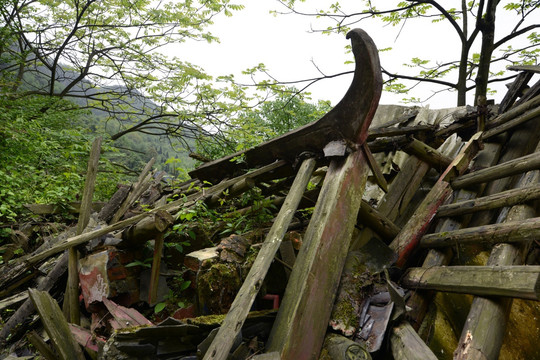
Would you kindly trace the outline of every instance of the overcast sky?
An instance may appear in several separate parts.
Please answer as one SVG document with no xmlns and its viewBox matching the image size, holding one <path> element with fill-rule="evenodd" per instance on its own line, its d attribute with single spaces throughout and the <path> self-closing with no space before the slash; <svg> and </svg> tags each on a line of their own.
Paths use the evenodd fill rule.
<svg viewBox="0 0 540 360">
<path fill-rule="evenodd" d="M 231 17 L 220 17 L 215 19 L 215 24 L 210 30 L 222 40 L 220 44 L 197 43 L 182 47 L 181 58 L 186 59 L 202 67 L 212 75 L 234 74 L 238 78 L 242 70 L 263 62 L 278 81 L 292 81 L 320 76 L 320 71 L 327 75 L 353 70 L 354 64 L 343 64 L 348 60 L 352 60 L 352 54 L 346 54 L 344 46 L 350 43 L 343 35 L 326 35 L 310 32 L 311 28 L 320 28 L 323 24 L 317 19 L 293 15 L 270 15 L 269 10 L 284 10 L 276 0 L 264 0 L 250 1 L 236 0 L 246 6 L 244 10 L 237 12 Z M 459 54 L 459 43 L 453 30 L 446 21 L 435 24 L 410 21 L 402 27 L 383 26 L 380 22 L 363 22 L 359 25 L 373 38 L 378 48 L 392 47 L 393 51 L 380 53 L 381 65 L 388 70 L 396 72 L 413 57 L 425 58 L 430 57 L 445 61 L 445 55 Z M 309 89 L 314 99 L 330 100 L 334 105 L 344 96 L 353 76 L 342 76 L 336 79 L 323 81 Z M 457 95 L 453 92 L 445 92 L 434 97 L 425 104 L 433 108 L 451 107 L 455 105 Z M 440 90 L 441 87 L 423 84 L 417 88 L 423 92 L 408 95 L 426 98 L 434 90 Z M 326 9 L 331 1 L 311 0 L 302 5 L 307 9 Z M 383 92 L 381 104 L 399 104 L 404 95 L 395 95 Z M 504 89 L 495 96 L 496 101 L 500 101 Z M 468 98 L 468 103 L 472 103 L 472 99 Z"/>
</svg>

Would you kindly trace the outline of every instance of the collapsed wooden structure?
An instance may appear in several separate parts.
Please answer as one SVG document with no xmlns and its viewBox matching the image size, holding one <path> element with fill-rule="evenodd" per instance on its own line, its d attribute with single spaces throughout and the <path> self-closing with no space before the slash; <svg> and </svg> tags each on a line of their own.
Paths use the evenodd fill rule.
<svg viewBox="0 0 540 360">
<path fill-rule="evenodd" d="M 497 359 L 504 343 L 506 358 L 540 358 L 538 346 L 526 345 L 507 329 L 514 298 L 518 298 L 532 325 L 527 336 L 539 339 L 540 283 L 536 238 L 540 230 L 536 201 L 540 196 L 538 184 L 540 172 L 540 81 L 524 91 L 533 74 L 540 72 L 540 67 L 514 67 L 519 74 L 499 107 L 484 105 L 444 110 L 434 110 L 378 105 L 382 84 L 377 49 L 367 34 L 358 29 L 349 32 L 356 63 L 354 79 L 342 102 L 320 120 L 241 153 L 208 163 L 189 173 L 194 180 L 214 184 L 200 192 L 190 193 L 192 187 L 183 187 L 184 197 L 121 221 L 121 216 L 144 189 L 136 186 L 120 208 L 107 217 L 109 224 L 83 233 L 88 219 L 81 218 L 77 233 L 35 253 L 15 265 L 6 267 L 0 281 L 3 290 L 13 286 L 40 262 L 69 248 L 71 259 L 76 259 L 74 247 L 122 229 L 122 238 L 155 238 L 156 254 L 161 254 L 162 233 L 175 221 L 171 215 L 200 201 L 215 202 L 222 196 L 238 194 L 257 184 L 266 184 L 278 179 L 288 186 L 284 200 L 247 275 L 222 323 L 205 350 L 204 359 L 226 359 L 230 355 L 277 252 L 285 258 L 284 240 L 315 169 L 324 167 L 324 182 L 316 189 L 317 201 L 303 237 L 303 244 L 293 261 L 284 295 L 260 359 L 369 358 L 422 359 Z M 38 291 L 30 292 L 35 307 L 52 308 Z M 69 294 L 72 309 L 78 306 L 78 288 L 76 274 Z M 159 276 L 159 256 L 154 258 L 152 277 Z M 137 184 L 146 184 L 149 169 L 145 169 Z M 9 326 L 0 331 L 1 340 L 7 340 Z M 182 327 L 179 337 L 195 331 Z M 77 316 L 71 311 L 70 323 L 77 323 Z M 81 358 L 78 352 L 63 358 Z M 76 261 L 69 272 L 77 274 Z M 241 155 L 243 162 L 229 161 Z M 42 282 L 39 290 L 49 290 Z"/>
</svg>

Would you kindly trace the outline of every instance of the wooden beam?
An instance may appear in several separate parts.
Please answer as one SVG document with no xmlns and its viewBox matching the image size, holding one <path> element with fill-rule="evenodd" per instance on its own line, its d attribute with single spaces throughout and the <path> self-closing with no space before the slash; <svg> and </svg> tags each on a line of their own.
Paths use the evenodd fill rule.
<svg viewBox="0 0 540 360">
<path fill-rule="evenodd" d="M 473 227 L 446 232 L 442 232 L 425 235 L 420 241 L 419 246 L 423 248 L 430 248 L 450 246 L 469 243 L 474 244 L 494 244 L 502 242 L 512 243 L 532 241 L 536 239 L 540 236 L 540 218 L 531 218 L 518 221 L 511 221 L 502 223 Z"/>
<path fill-rule="evenodd" d="M 482 296 L 499 296 L 519 298 L 534 300 L 540 300 L 540 266 L 532 266 L 448 266 L 425 268 L 409 268 L 402 279 L 402 284 L 409 289 L 422 289 L 472 294 Z"/>
<path fill-rule="evenodd" d="M 463 201 L 441 206 L 438 211 L 436 217 L 442 217 L 459 216 L 476 212 L 520 204 L 535 200 L 540 198 L 540 188 L 538 185 L 528 186 L 529 187 L 508 190 L 500 193 L 475 199 Z"/>
<path fill-rule="evenodd" d="M 507 67 L 508 70 L 517 71 L 523 71 L 536 73 L 540 73 L 540 66 L 538 65 L 514 65 Z"/>
<path fill-rule="evenodd" d="M 159 283 L 160 268 L 164 239 L 163 233 L 159 233 L 154 240 L 154 248 L 153 261 L 151 269 L 150 286 L 148 297 L 148 302 L 151 306 L 155 304 L 157 300 L 158 287 Z"/>
<path fill-rule="evenodd" d="M 70 330 L 67 322 L 64 318 L 63 314 L 55 300 L 46 292 L 33 289 L 29 289 L 29 295 L 40 316 L 42 323 L 59 355 L 62 360 L 84 360 L 85 358 L 81 349 L 73 337 Z"/>
<path fill-rule="evenodd" d="M 269 351 L 278 351 L 283 359 L 310 358 L 318 358 L 324 338 L 349 245 L 356 220 L 369 169 L 364 153 L 360 150 L 349 155 L 346 160 L 333 160 L 330 165 L 313 214 L 305 234 L 303 244 L 290 277 L 281 306 L 274 324 L 267 346 Z"/>
<path fill-rule="evenodd" d="M 479 140 L 482 134 L 477 132 L 469 141 L 434 185 L 407 223 L 389 246 L 393 250 L 399 255 L 395 265 L 402 267 L 411 253 L 415 250 L 419 243 L 420 239 L 426 232 L 438 209 L 443 203 L 452 191 L 450 184 L 452 178 L 464 172 L 470 162 L 479 150 L 480 146 Z"/>
<path fill-rule="evenodd" d="M 390 345 L 393 357 L 396 360 L 436 360 L 437 358 L 420 337 L 410 324 L 406 322 L 402 322 L 397 326 L 392 329 L 390 337 Z"/>
<path fill-rule="evenodd" d="M 410 135 L 422 133 L 431 133 L 436 128 L 432 125 L 415 125 L 417 126 L 401 127 L 391 127 L 386 128 L 370 129 L 367 139 L 367 141 L 372 141 L 378 138 L 385 137 L 393 137 L 403 135 Z"/>
<path fill-rule="evenodd" d="M 206 353 L 204 359 L 227 359 L 230 350 L 236 337 L 240 331 L 242 326 L 257 295 L 277 251 L 280 247 L 283 238 L 299 204 L 316 164 L 316 160 L 312 158 L 303 161 L 284 203 L 275 219 L 271 228 L 243 284 L 234 300 L 228 313 L 212 343 Z"/>
<path fill-rule="evenodd" d="M 486 182 L 526 172 L 526 171 L 540 169 L 540 152 L 534 152 L 534 153 L 512 160 L 485 169 L 479 170 L 460 176 L 452 181 L 452 188 L 459 189 Z"/>
<path fill-rule="evenodd" d="M 189 173 L 191 177 L 213 182 L 219 179 L 232 176 L 247 169 L 270 163 L 276 159 L 285 160 L 291 164 L 295 162 L 298 155 L 304 152 L 320 152 L 329 142 L 341 140 L 354 144 L 362 144 L 367 138 L 370 121 L 366 121 L 364 114 L 366 110 L 370 113 L 372 118 L 377 108 L 382 89 L 382 77 L 378 55 L 376 47 L 372 47 L 364 40 L 370 37 L 362 30 L 354 29 L 347 34 L 347 38 L 351 40 L 356 63 L 354 76 L 351 85 L 341 101 L 329 112 L 320 119 L 281 136 L 247 150 L 205 164 Z M 230 160 L 241 155 L 244 161 L 242 164 Z"/>
<path fill-rule="evenodd" d="M 49 346 L 34 330 L 33 330 L 28 333 L 27 338 L 30 343 L 33 346 L 38 350 L 39 354 L 45 358 L 47 360 L 57 360 L 57 357 Z"/>
<path fill-rule="evenodd" d="M 371 206 L 367 202 L 363 200 L 359 212 L 357 222 L 370 228 L 378 235 L 383 239 L 389 242 L 393 240 L 397 235 L 401 229 L 379 211 Z"/>
</svg>

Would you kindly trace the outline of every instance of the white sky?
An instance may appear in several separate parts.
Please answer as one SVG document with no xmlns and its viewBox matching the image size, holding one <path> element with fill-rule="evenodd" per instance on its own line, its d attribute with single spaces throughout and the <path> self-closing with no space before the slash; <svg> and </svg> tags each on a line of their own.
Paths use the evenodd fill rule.
<svg viewBox="0 0 540 360">
<path fill-rule="evenodd" d="M 179 56 L 200 66 L 214 76 L 229 74 L 234 74 L 237 79 L 241 79 L 241 71 L 263 62 L 274 77 L 281 81 L 293 81 L 319 76 L 319 68 L 326 76 L 355 69 L 353 64 L 344 65 L 345 60 L 352 60 L 352 54 L 345 54 L 344 46 L 350 43 L 341 35 L 324 35 L 320 33 L 310 33 L 311 28 L 320 28 L 324 25 L 317 19 L 294 15 L 270 15 L 269 10 L 284 10 L 276 0 L 237 0 L 233 2 L 244 4 L 246 8 L 229 18 L 222 16 L 215 19 L 215 24 L 210 30 L 221 39 L 220 44 L 194 43 L 182 45 L 183 53 Z M 381 65 L 388 70 L 394 72 L 403 71 L 402 64 L 408 62 L 412 57 L 429 58 L 440 61 L 447 61 L 444 55 L 451 54 L 454 61 L 459 55 L 459 42 L 454 31 L 446 20 L 435 24 L 410 21 L 401 28 L 385 26 L 380 22 L 366 22 L 359 24 L 374 40 L 378 48 L 392 47 L 393 51 L 380 53 Z M 309 88 L 313 99 L 331 100 L 332 104 L 336 104 L 345 93 L 352 79 L 352 75 L 323 81 Z M 436 85 L 423 84 L 417 87 L 420 91 L 401 96 L 383 92 L 381 104 L 399 104 L 403 97 L 413 96 L 425 98 L 433 91 L 443 89 Z M 434 97 L 424 104 L 434 108 L 453 107 L 456 101 L 456 94 L 452 92 L 445 92 Z M 301 5 L 308 10 L 327 9 L 331 1 L 327 0 L 311 0 Z M 500 101 L 505 91 L 500 83 L 498 94 L 494 96 L 496 103 Z M 472 91 L 467 102 L 472 105 Z"/>
</svg>

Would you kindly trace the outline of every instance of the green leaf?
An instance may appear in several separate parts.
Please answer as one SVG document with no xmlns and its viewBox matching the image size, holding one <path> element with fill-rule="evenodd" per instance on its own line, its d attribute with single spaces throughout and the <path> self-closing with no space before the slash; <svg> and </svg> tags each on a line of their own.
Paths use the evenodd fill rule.
<svg viewBox="0 0 540 360">
<path fill-rule="evenodd" d="M 156 314 L 160 312 L 165 309 L 166 305 L 166 303 L 165 302 L 161 302 L 157 304 L 156 304 L 154 308 L 154 313 L 156 313 Z"/>
</svg>

